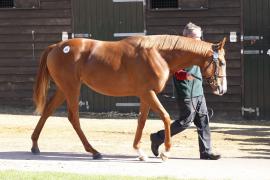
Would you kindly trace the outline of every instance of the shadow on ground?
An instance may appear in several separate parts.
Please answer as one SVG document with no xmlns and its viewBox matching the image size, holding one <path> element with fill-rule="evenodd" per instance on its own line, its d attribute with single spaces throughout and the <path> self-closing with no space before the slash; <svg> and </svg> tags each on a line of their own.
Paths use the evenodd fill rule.
<svg viewBox="0 0 270 180">
<path fill-rule="evenodd" d="M 137 161 L 136 156 L 120 155 L 103 155 L 103 159 L 101 160 L 94 160 L 92 159 L 92 155 L 88 154 L 80 153 L 60 152 L 42 152 L 39 154 L 32 154 L 31 152 L 19 151 L 12 151 L 10 152 L 0 152 L 0 159 L 11 160 L 40 160 L 49 161 L 53 160 L 58 161 L 108 161 L 108 160 L 112 161 L 121 160 L 125 159 L 129 161 Z"/>
<path fill-rule="evenodd" d="M 252 121 L 251 123 L 245 122 L 245 125 L 250 125 L 248 126 L 244 126 L 243 128 L 229 127 L 223 128 L 225 127 L 213 127 L 211 128 L 211 132 L 213 132 L 227 135 L 231 135 L 232 138 L 226 138 L 223 140 L 237 142 L 241 148 L 239 150 L 247 152 L 251 155 L 249 156 L 245 156 L 240 158 L 255 158 L 266 159 L 270 159 L 270 129 L 269 122 L 258 122 Z M 232 124 L 236 124 L 240 123 L 236 121 L 235 123 L 231 122 L 229 123 Z M 260 127 L 253 127 L 255 126 L 262 126 Z"/>
</svg>

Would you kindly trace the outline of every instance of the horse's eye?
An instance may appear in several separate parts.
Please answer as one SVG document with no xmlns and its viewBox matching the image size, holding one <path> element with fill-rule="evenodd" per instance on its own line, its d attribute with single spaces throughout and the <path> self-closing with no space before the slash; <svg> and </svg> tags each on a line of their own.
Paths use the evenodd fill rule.
<svg viewBox="0 0 270 180">
<path fill-rule="evenodd" d="M 220 61 L 220 66 L 224 66 L 226 64 L 224 62 Z"/>
</svg>

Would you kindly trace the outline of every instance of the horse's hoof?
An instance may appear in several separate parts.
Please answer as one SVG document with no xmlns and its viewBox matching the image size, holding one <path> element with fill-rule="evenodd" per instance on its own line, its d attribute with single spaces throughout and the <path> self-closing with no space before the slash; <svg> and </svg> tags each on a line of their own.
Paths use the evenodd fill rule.
<svg viewBox="0 0 270 180">
<path fill-rule="evenodd" d="M 160 155 L 160 156 L 163 161 L 167 161 L 169 158 L 169 152 L 162 152 Z"/>
<path fill-rule="evenodd" d="M 104 158 L 103 157 L 101 153 L 95 153 L 97 154 L 93 154 L 93 159 L 96 160 Z"/>
<path fill-rule="evenodd" d="M 141 161 L 148 161 L 149 160 L 148 157 L 141 148 L 136 149 L 135 150 L 138 154 L 138 159 Z"/>
<path fill-rule="evenodd" d="M 40 152 L 39 148 L 35 148 L 33 147 L 32 146 L 31 151 L 34 155 L 40 154 Z"/>
<path fill-rule="evenodd" d="M 149 160 L 148 156 L 140 156 L 137 158 L 141 161 L 145 161 L 145 162 L 149 161 Z"/>
</svg>

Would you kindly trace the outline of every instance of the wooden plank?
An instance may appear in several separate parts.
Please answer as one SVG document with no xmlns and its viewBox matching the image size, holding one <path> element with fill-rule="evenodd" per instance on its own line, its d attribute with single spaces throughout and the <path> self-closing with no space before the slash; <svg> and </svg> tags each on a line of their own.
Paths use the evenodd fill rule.
<svg viewBox="0 0 270 180">
<path fill-rule="evenodd" d="M 240 23 L 240 18 L 232 17 L 225 17 L 213 18 L 209 17 L 201 18 L 198 17 L 194 18 L 189 18 L 188 22 L 189 21 L 190 21 L 196 24 L 200 24 L 201 26 L 214 24 L 219 25 L 233 25 L 231 24 L 239 25 Z M 178 18 L 159 18 L 157 19 L 149 19 L 147 20 L 147 24 L 150 26 L 155 26 L 155 25 L 159 26 L 161 25 L 165 26 L 176 25 L 181 25 L 183 26 L 187 24 L 187 20 L 186 19 Z"/>
<path fill-rule="evenodd" d="M 10 19 L 8 18 L 14 19 L 39 18 L 59 18 L 70 17 L 71 10 L 69 9 L 65 9 L 61 10 L 61 13 L 59 13 L 59 9 L 44 9 L 28 10 L 28 11 L 20 9 L 16 9 L 15 13 L 13 9 L 9 11 L 0 11 L 0 19 Z"/>
<path fill-rule="evenodd" d="M 241 109 L 238 107 L 235 108 L 230 108 L 229 110 L 225 110 L 224 108 L 217 109 L 216 107 L 214 110 L 214 114 L 213 119 L 228 119 L 229 116 L 229 120 L 234 120 L 232 121 L 238 120 L 242 121 L 241 113 Z"/>
<path fill-rule="evenodd" d="M 203 11 L 199 11 L 198 13 L 194 13 L 194 11 L 190 11 L 174 10 L 168 11 L 152 10 L 148 10 L 147 13 L 147 17 L 148 19 L 153 18 L 167 18 L 165 17 L 174 18 L 182 18 L 201 17 L 229 17 L 227 16 L 234 17 L 240 17 L 241 13 L 240 11 L 240 7 L 236 8 L 230 8 L 223 7 L 219 8 L 215 8 Z"/>
<path fill-rule="evenodd" d="M 32 48 L 30 51 L 30 49 L 28 50 L 15 50 L 17 51 L 11 50 L 4 50 L 6 51 L 0 50 L 0 59 L 11 58 L 18 58 L 33 59 L 33 55 Z M 35 49 L 35 58 L 39 58 L 41 53 L 42 53 L 46 46 L 42 49 Z M 52 42 L 48 44 L 53 44 Z"/>
<path fill-rule="evenodd" d="M 221 102 L 223 103 L 217 102 L 209 102 L 207 98 L 206 99 L 208 107 L 212 107 L 215 110 L 222 110 L 226 112 L 226 111 L 229 112 L 233 110 L 236 111 L 234 110 L 240 111 L 241 109 L 241 103 L 239 102 Z"/>
<path fill-rule="evenodd" d="M 48 34 L 55 33 L 59 33 L 63 31 L 72 32 L 71 26 L 70 24 L 66 25 L 63 25 L 59 24 L 57 25 L 49 25 L 51 26 L 44 25 L 40 25 L 36 26 L 36 25 L 14 26 L 4 26 L 0 28 L 0 34 L 9 35 L 19 34 L 23 35 L 25 34 L 32 35 L 32 32 L 34 29 L 35 33 Z"/>
<path fill-rule="evenodd" d="M 148 34 L 164 34 L 181 35 L 184 27 L 184 25 L 172 25 L 168 26 L 158 25 L 153 26 L 149 25 L 147 27 Z M 241 32 L 240 31 L 240 26 L 238 25 L 228 25 L 224 26 L 208 25 L 203 25 L 202 27 L 205 35 L 206 34 L 225 34 L 231 31 Z"/>
<path fill-rule="evenodd" d="M 28 90 L 32 91 L 33 89 L 33 87 L 34 83 L 32 82 L 23 82 L 17 83 L 7 82 L 1 83 L 0 81 L 0 89 L 1 93 L 3 91 L 13 91 Z"/>
<path fill-rule="evenodd" d="M 1 74 L 0 77 L 0 81 L 1 83 L 4 82 L 16 83 L 27 82 L 34 82 L 36 74 L 22 74 L 10 75 L 12 74 L 5 75 Z"/>
<path fill-rule="evenodd" d="M 5 44 L 13 46 L 17 44 L 18 45 L 23 45 L 35 43 L 36 46 L 38 47 L 48 43 L 49 42 L 57 42 L 62 41 L 62 33 L 60 32 L 56 33 L 46 34 L 36 33 L 35 34 L 33 39 L 32 34 L 23 34 L 25 35 L 20 34 L 16 34 L 11 36 L 5 35 L 0 35 L 0 42 L 3 42 L 0 44 L 3 48 Z"/>
<path fill-rule="evenodd" d="M 6 42 L 2 44 L 0 44 L 0 51 L 3 50 L 3 51 L 8 50 L 13 51 L 21 50 L 25 50 L 32 51 L 33 50 L 33 46 L 32 46 L 34 43 L 34 48 L 35 52 L 42 51 L 47 47 L 52 44 L 54 44 L 60 42 L 59 36 L 54 37 L 50 38 L 48 38 L 45 42 L 46 36 L 45 36 L 41 38 L 40 36 L 39 41 L 31 42 L 22 42 L 24 41 L 18 42 Z M 45 40 L 42 40 L 43 39 Z"/>
<path fill-rule="evenodd" d="M 242 73 L 241 75 L 241 69 L 237 68 L 239 69 L 235 68 L 237 69 L 227 69 L 227 76 L 230 77 L 241 77 Z"/>
<path fill-rule="evenodd" d="M 237 25 L 232 24 L 228 24 L 225 26 L 218 26 L 214 24 L 210 24 L 202 27 L 203 28 L 203 32 L 207 34 L 225 34 L 231 31 L 233 31 L 240 32 L 241 30 L 240 24 L 235 24 Z M 235 17 L 238 18 L 240 17 Z"/>
<path fill-rule="evenodd" d="M 241 4 L 239 0 L 235 1 L 236 0 L 228 0 L 224 1 L 218 0 L 214 0 L 216 1 L 211 1 L 213 2 L 209 4 L 209 8 L 227 8 L 225 7 L 229 8 L 227 7 L 232 8 L 240 8 L 241 6 Z"/>
<path fill-rule="evenodd" d="M 207 102 L 220 102 L 224 103 L 225 102 L 229 102 L 240 103 L 241 101 L 241 99 L 239 99 L 239 95 L 237 94 L 226 94 L 222 96 L 218 96 L 211 93 L 207 94 L 209 93 L 205 94 L 206 98 L 207 98 Z"/>
<path fill-rule="evenodd" d="M 227 61 L 227 65 L 226 63 L 228 69 L 229 68 L 239 68 L 240 70 L 241 66 L 241 62 L 239 61 Z"/>
<path fill-rule="evenodd" d="M 18 99 L 18 100 L 22 98 L 31 98 L 32 96 L 32 92 L 28 90 L 16 90 L 12 91 L 8 90 L 10 91 L 1 91 L 0 94 L 0 98 L 10 97 Z"/>
<path fill-rule="evenodd" d="M 227 52 L 225 56 L 226 56 L 226 60 L 227 59 L 235 60 L 233 59 L 237 60 L 240 60 L 241 58 L 240 48 L 239 51 L 235 51 Z"/>
<path fill-rule="evenodd" d="M 36 74 L 37 70 L 37 68 L 35 67 L 0 67 L 0 75 L 4 75 L 13 74 L 13 75 L 20 74 Z"/>
<path fill-rule="evenodd" d="M 48 26 L 53 25 L 71 25 L 71 19 L 67 17 L 68 18 L 64 17 L 66 18 L 41 18 L 35 19 L 37 18 L 30 18 L 26 20 L 28 21 L 23 21 L 19 19 L 8 19 L 8 21 L 5 19 L 0 19 L 0 27 L 5 26 L 17 26 L 34 25 L 32 26 L 44 25 Z"/>
<path fill-rule="evenodd" d="M 19 58 L 6 58 L 2 59 L 1 57 L 0 62 L 0 67 L 19 67 L 17 66 L 22 67 L 38 67 L 39 62 L 38 60 L 34 60 L 31 58 L 32 59 L 22 58 L 23 59 Z"/>
<path fill-rule="evenodd" d="M 1 106 L 6 106 L 8 105 L 14 107 L 25 107 L 25 106 L 29 107 L 33 106 L 33 102 L 32 98 L 28 97 L 30 98 L 21 98 L 23 97 L 18 98 L 8 97 L 9 98 L 5 97 L 0 97 Z"/>
<path fill-rule="evenodd" d="M 71 5 L 70 0 L 58 0 L 56 1 L 41 1 L 41 3 L 40 7 L 43 9 L 70 9 L 71 7 Z"/>
<path fill-rule="evenodd" d="M 10 51 L 4 50 L 6 51 L 0 50 L 0 59 L 2 59 L 6 57 L 15 57 L 13 58 L 17 57 L 32 58 L 32 51 L 26 51 L 22 50 L 18 51 L 20 50 L 15 51 L 9 50 Z"/>
<path fill-rule="evenodd" d="M 17 43 L 22 42 L 30 42 L 34 41 L 32 39 L 32 34 L 28 33 L 30 34 L 23 34 L 25 35 L 20 34 L 12 35 L 12 36 L 7 34 L 3 35 L 0 34 L 0 40 L 1 44 L 0 45 L 4 46 L 7 42 L 15 42 L 13 43 L 19 42 Z"/>
</svg>

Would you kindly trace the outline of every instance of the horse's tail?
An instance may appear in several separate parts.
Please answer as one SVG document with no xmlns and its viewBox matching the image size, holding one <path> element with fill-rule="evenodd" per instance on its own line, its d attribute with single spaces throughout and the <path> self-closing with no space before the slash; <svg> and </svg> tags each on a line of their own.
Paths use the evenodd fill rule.
<svg viewBox="0 0 270 180">
<path fill-rule="evenodd" d="M 56 45 L 55 44 L 48 47 L 43 52 L 40 58 L 40 62 L 39 67 L 36 78 L 36 80 L 33 91 L 33 100 L 36 106 L 36 108 L 35 112 L 38 113 L 42 113 L 44 109 L 46 101 L 47 93 L 49 86 L 50 77 L 47 66 L 47 57 L 49 53 Z"/>
</svg>

